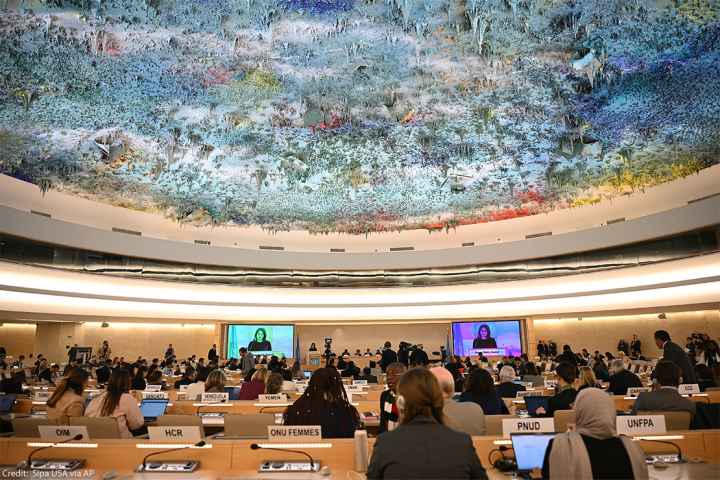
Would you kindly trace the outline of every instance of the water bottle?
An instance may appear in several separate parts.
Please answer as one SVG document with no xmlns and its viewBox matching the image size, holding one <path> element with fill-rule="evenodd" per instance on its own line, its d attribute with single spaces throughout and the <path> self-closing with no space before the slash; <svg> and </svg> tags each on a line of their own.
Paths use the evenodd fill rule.
<svg viewBox="0 0 720 480">
<path fill-rule="evenodd" d="M 368 466 L 368 438 L 366 430 L 356 430 L 354 434 L 354 446 L 355 454 L 354 471 L 361 473 L 366 473 Z"/>
</svg>

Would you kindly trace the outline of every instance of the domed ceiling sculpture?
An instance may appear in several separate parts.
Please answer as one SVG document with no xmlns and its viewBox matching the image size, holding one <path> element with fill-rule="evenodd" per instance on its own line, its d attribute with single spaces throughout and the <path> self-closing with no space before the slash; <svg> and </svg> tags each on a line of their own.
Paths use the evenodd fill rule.
<svg viewBox="0 0 720 480">
<path fill-rule="evenodd" d="M 8 0 L 0 17 L 0 172 L 38 185 L 133 209 L 159 213 L 187 223 L 215 225 L 254 225 L 270 230 L 361 233 L 419 228 L 432 230 L 517 217 L 588 204 L 695 173 L 718 162 L 720 131 L 720 8 L 714 0 L 106 0 Z"/>
</svg>

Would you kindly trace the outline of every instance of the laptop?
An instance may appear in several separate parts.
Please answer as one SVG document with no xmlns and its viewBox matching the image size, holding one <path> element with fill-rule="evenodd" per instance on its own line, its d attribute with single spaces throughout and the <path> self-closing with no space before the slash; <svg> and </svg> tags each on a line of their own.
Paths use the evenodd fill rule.
<svg viewBox="0 0 720 480">
<path fill-rule="evenodd" d="M 239 400 L 241 388 L 240 386 L 226 386 L 225 388 L 224 386 L 224 391 L 229 394 L 229 399 L 230 401 Z"/>
<path fill-rule="evenodd" d="M 304 371 L 303 374 L 305 379 L 310 379 L 312 375 L 313 372 L 309 371 Z"/>
<path fill-rule="evenodd" d="M 512 447 L 514 451 L 517 465 L 518 475 L 528 478 L 531 471 L 535 469 L 542 469 L 544 459 L 547 448 L 550 441 L 555 435 L 555 433 L 513 433 L 511 436 Z"/>
<path fill-rule="evenodd" d="M 548 410 L 550 397 L 542 396 L 527 396 L 523 398 L 526 405 L 528 414 L 532 416 L 536 415 L 536 412 L 539 407 L 543 407 L 547 413 Z"/>
<path fill-rule="evenodd" d="M 143 399 L 141 403 L 140 408 L 146 423 L 155 421 L 158 417 L 164 415 L 168 404 L 168 400 L 162 399 Z"/>
<path fill-rule="evenodd" d="M 16 400 L 16 395 L 12 394 L 5 395 L 0 395 L 0 414 L 7 414 L 11 412 Z"/>
</svg>

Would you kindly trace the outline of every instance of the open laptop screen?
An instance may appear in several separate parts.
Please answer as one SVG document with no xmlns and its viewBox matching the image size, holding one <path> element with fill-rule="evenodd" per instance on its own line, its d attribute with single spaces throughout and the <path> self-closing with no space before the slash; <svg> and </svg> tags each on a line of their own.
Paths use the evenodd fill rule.
<svg viewBox="0 0 720 480">
<path fill-rule="evenodd" d="M 140 408 L 144 418 L 156 418 L 164 415 L 168 402 L 167 400 L 149 399 L 144 399 L 141 404 Z"/>
<path fill-rule="evenodd" d="M 536 396 L 526 396 L 522 398 L 525 402 L 527 409 L 529 415 L 535 415 L 536 411 L 539 407 L 543 407 L 547 413 L 550 397 Z"/>
<path fill-rule="evenodd" d="M 528 471 L 542 468 L 545 454 L 549 441 L 556 435 L 553 433 L 533 433 L 531 434 L 511 434 L 511 438 L 517 464 L 518 471 Z"/>
<path fill-rule="evenodd" d="M 16 395 L 11 394 L 9 395 L 0 395 L 0 414 L 10 413 L 14 404 L 16 399 Z"/>
</svg>

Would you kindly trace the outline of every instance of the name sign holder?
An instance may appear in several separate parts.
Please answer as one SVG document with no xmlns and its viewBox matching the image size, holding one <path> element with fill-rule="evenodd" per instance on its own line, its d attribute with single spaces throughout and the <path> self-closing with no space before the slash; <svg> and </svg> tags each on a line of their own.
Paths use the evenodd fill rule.
<svg viewBox="0 0 720 480">
<path fill-rule="evenodd" d="M 629 387 L 627 390 L 627 396 L 636 397 L 641 393 L 648 392 L 652 391 L 650 387 Z"/>
<path fill-rule="evenodd" d="M 660 434 L 666 434 L 665 416 L 661 415 L 638 415 L 636 416 L 617 416 L 616 421 L 616 427 L 618 434 L 631 435 Z"/>
<path fill-rule="evenodd" d="M 272 425 L 268 427 L 268 439 L 270 443 L 318 443 L 322 442 L 322 435 L 321 426 L 294 426 Z"/>
<path fill-rule="evenodd" d="M 142 394 L 142 399 L 163 400 L 169 399 L 169 395 L 168 392 L 156 391 L 143 391 Z"/>
<path fill-rule="evenodd" d="M 183 441 L 189 443 L 196 443 L 202 440 L 202 435 L 199 426 L 149 426 L 148 431 L 150 440 L 155 441 Z"/>
<path fill-rule="evenodd" d="M 513 418 L 511 419 L 503 419 L 502 424 L 504 437 L 508 439 L 511 433 L 551 433 L 555 431 L 554 418 Z"/>
<path fill-rule="evenodd" d="M 39 425 L 38 429 L 41 439 L 54 442 L 63 441 L 74 437 L 79 434 L 83 435 L 81 440 L 86 441 L 90 439 L 86 426 L 65 426 Z"/>
<path fill-rule="evenodd" d="M 288 402 L 288 397 L 284 394 L 262 394 L 258 396 L 258 403 L 269 403 L 267 404 L 274 403 L 283 404 Z"/>
<path fill-rule="evenodd" d="M 540 390 L 527 390 L 525 391 L 520 391 L 516 392 L 516 398 L 521 398 L 529 396 L 543 396 L 544 391 Z"/>
<path fill-rule="evenodd" d="M 698 384 L 680 384 L 678 387 L 678 392 L 682 395 L 686 395 L 697 394 L 701 393 L 700 389 Z"/>
<path fill-rule="evenodd" d="M 147 384 L 145 390 L 147 392 L 160 392 L 162 388 L 162 385 L 151 385 Z"/>
<path fill-rule="evenodd" d="M 201 403 L 224 403 L 229 401 L 229 393 L 225 392 L 221 393 L 217 392 L 206 392 L 201 394 Z"/>
</svg>

